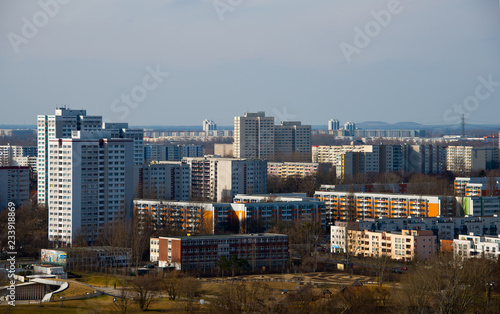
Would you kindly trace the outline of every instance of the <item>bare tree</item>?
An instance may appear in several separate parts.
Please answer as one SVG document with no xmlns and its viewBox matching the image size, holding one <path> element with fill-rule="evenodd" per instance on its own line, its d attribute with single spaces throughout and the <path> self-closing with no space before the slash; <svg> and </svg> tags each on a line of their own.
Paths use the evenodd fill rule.
<svg viewBox="0 0 500 314">
<path fill-rule="evenodd" d="M 187 312 L 193 312 L 196 301 L 196 297 L 198 296 L 201 285 L 198 279 L 191 277 L 187 276 L 180 279 L 178 287 L 179 296 L 183 298 L 177 301 L 181 309 Z"/>
<path fill-rule="evenodd" d="M 144 215 L 138 216 L 137 209 L 129 226 L 129 246 L 132 250 L 132 256 L 136 270 L 142 261 L 144 256 L 148 253 L 150 242 L 150 237 L 152 236 L 153 232 L 151 217 L 150 215 Z"/>
<path fill-rule="evenodd" d="M 401 285 L 399 297 L 396 301 L 400 309 L 409 313 L 426 313 L 430 312 L 449 313 L 465 313 L 488 312 L 496 307 L 498 310 L 498 303 L 492 305 L 487 298 L 490 284 L 495 280 L 494 276 L 500 271 L 498 264 L 483 258 L 477 258 L 465 260 L 457 259 L 450 255 L 441 255 L 431 260 L 419 262 L 415 269 L 404 276 Z"/>
<path fill-rule="evenodd" d="M 112 312 L 125 314 L 131 312 L 131 308 L 133 301 L 133 293 L 125 288 L 125 283 L 120 291 L 119 297 L 115 299 L 112 306 L 113 310 L 114 311 Z"/>
<path fill-rule="evenodd" d="M 170 272 L 163 277 L 163 284 L 166 292 L 169 296 L 170 301 L 171 300 L 175 300 L 176 298 L 179 294 L 180 276 L 179 272 L 175 270 Z"/>
<path fill-rule="evenodd" d="M 160 279 L 156 276 L 148 275 L 143 276 L 136 276 L 132 282 L 133 286 L 133 290 L 136 294 L 136 298 L 140 308 L 142 311 L 146 311 L 154 300 L 158 297 L 159 293 L 161 290 L 161 283 Z"/>
<path fill-rule="evenodd" d="M 495 196 L 497 188 L 496 171 L 490 171 L 487 176 L 488 181 L 487 182 L 487 195 L 490 196 Z"/>
<path fill-rule="evenodd" d="M 218 295 L 212 300 L 210 302 L 209 306 L 210 312 L 217 313 L 262 313 L 269 312 L 269 309 L 266 303 L 269 301 L 269 288 L 266 284 L 254 282 L 255 283 L 233 282 L 228 284 L 222 285 Z"/>
</svg>

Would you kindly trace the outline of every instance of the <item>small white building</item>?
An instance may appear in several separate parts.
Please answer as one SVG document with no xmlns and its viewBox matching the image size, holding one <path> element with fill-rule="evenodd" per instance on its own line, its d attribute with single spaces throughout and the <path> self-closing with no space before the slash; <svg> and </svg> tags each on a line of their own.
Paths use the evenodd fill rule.
<svg viewBox="0 0 500 314">
<path fill-rule="evenodd" d="M 159 238 L 150 238 L 150 261 L 153 262 L 158 262 L 159 258 Z"/>
<path fill-rule="evenodd" d="M 478 257 L 483 257 L 498 259 L 500 256 L 500 234 L 496 237 L 492 236 L 475 236 L 472 232 L 468 235 L 459 235 L 459 238 L 453 241 L 453 250 L 455 255 L 463 258 Z"/>
</svg>

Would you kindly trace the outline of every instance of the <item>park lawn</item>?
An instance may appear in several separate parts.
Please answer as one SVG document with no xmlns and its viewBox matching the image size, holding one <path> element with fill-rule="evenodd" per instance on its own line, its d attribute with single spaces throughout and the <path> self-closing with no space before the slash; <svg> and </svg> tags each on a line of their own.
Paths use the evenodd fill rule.
<svg viewBox="0 0 500 314">
<path fill-rule="evenodd" d="M 9 305 L 0 305 L 0 313 L 39 313 L 43 314 L 62 313 L 103 313 L 120 312 L 118 308 L 113 305 L 113 297 L 107 296 L 101 296 L 93 298 L 80 300 L 64 300 L 62 308 L 60 300 L 46 303 L 42 303 L 42 307 L 36 304 L 26 305 L 17 305 L 13 307 Z M 150 313 L 165 313 L 163 312 L 177 313 L 182 312 L 183 307 L 182 302 L 168 300 L 168 298 L 162 298 L 154 301 L 150 306 L 147 312 Z M 137 304 L 132 303 L 126 312 L 135 313 L 143 313 Z"/>
<path fill-rule="evenodd" d="M 259 282 L 245 281 L 245 283 L 250 284 L 254 283 L 258 284 L 267 285 L 272 291 L 272 296 L 276 296 L 280 295 L 283 290 L 295 291 L 298 287 L 296 283 L 290 282 Z M 223 283 L 214 283 L 211 282 L 207 283 L 201 283 L 200 293 L 202 296 L 207 295 L 215 296 L 220 294 L 220 288 L 224 285 L 228 285 L 232 284 L 227 282 Z M 235 281 L 235 285 L 241 283 L 241 281 Z"/>
<path fill-rule="evenodd" d="M 81 300 L 68 300 L 63 302 L 63 306 L 61 308 L 61 301 L 56 301 L 52 302 L 42 303 L 42 306 L 36 305 L 17 305 L 13 307 L 9 305 L 0 305 L 0 312 L 5 313 L 56 313 L 87 313 L 91 312 L 98 313 L 108 313 L 113 311 L 112 302 L 113 304 L 112 297 L 108 296 L 102 296 L 93 298 Z"/>
<path fill-rule="evenodd" d="M 76 278 L 73 280 L 94 286 L 98 286 L 113 287 L 115 283 L 117 287 L 122 287 L 123 278 L 119 276 L 109 275 L 104 275 L 100 273 L 84 272 L 76 272 L 74 273 L 81 276 L 81 278 Z"/>
<path fill-rule="evenodd" d="M 89 287 L 82 284 L 76 283 L 72 281 L 61 279 L 56 280 L 59 281 L 65 281 L 69 283 L 69 285 L 67 289 L 54 295 L 54 298 L 57 299 L 61 296 L 66 297 L 80 296 L 85 295 L 88 293 L 93 293 L 95 289 Z"/>
</svg>

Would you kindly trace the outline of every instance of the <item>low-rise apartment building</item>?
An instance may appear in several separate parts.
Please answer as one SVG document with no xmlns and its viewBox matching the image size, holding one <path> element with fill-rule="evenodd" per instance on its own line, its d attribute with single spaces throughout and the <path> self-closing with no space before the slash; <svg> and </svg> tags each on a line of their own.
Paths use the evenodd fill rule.
<svg viewBox="0 0 500 314">
<path fill-rule="evenodd" d="M 500 214 L 500 198 L 497 196 L 491 196 L 481 197 L 478 196 L 474 197 L 464 197 L 457 199 L 461 205 L 461 211 L 463 215 L 476 216 L 492 216 Z"/>
<path fill-rule="evenodd" d="M 377 257 L 386 256 L 392 259 L 398 260 L 409 261 L 416 258 L 421 259 L 426 259 L 432 256 L 437 250 L 437 240 L 435 235 L 429 230 L 402 230 L 399 232 L 390 232 L 349 229 L 349 226 L 344 226 L 340 225 L 331 227 L 331 251 L 339 253 L 344 252 L 348 250 L 350 254 L 357 256 L 370 257 Z"/>
<path fill-rule="evenodd" d="M 468 235 L 459 235 L 459 238 L 453 241 L 453 250 L 455 255 L 462 258 L 481 257 L 485 257 L 489 258 L 496 259 L 500 258 L 500 235 L 494 236 L 476 236 L 472 233 Z"/>
<path fill-rule="evenodd" d="M 196 270 L 203 271 L 215 269 L 217 265 L 217 261 L 223 256 L 227 257 L 235 256 L 239 259 L 243 259 L 247 261 L 251 269 L 261 268 L 272 269 L 284 269 L 289 261 L 288 236 L 286 235 L 266 233 L 258 234 L 243 234 L 200 236 L 168 237 L 151 238 L 151 241 L 158 242 L 158 267 L 174 267 L 178 270 Z"/>
<path fill-rule="evenodd" d="M 500 217 L 491 216 L 491 217 L 469 217 L 431 217 L 383 218 L 376 219 L 370 218 L 364 219 L 360 219 L 355 223 L 359 225 L 359 230 L 365 230 L 393 232 L 398 232 L 402 230 L 431 230 L 437 236 L 438 240 L 452 240 L 458 237 L 459 234 L 467 234 L 471 232 L 477 235 L 497 235 L 500 228 Z M 346 222 L 335 222 L 335 227 L 337 224 Z"/>
<path fill-rule="evenodd" d="M 454 186 L 455 196 L 460 197 L 467 196 L 471 197 L 478 196 L 496 196 L 500 195 L 500 177 L 457 177 L 454 182 Z"/>
<path fill-rule="evenodd" d="M 283 178 L 292 177 L 298 177 L 313 176 L 317 174 L 319 170 L 319 163 L 310 163 L 288 162 L 268 162 L 267 169 L 267 175 L 273 175 L 278 176 Z"/>
<path fill-rule="evenodd" d="M 350 221 L 358 219 L 387 217 L 388 218 L 423 217 L 454 216 L 456 209 L 456 202 L 454 197 L 419 195 L 388 194 L 378 193 L 365 193 L 322 191 L 315 191 L 315 197 L 326 204 L 326 214 L 327 224 L 331 225 L 335 221 L 339 220 Z"/>
<path fill-rule="evenodd" d="M 326 228 L 325 211 L 325 204 L 314 199 L 281 201 L 245 203 L 218 203 L 184 202 L 157 200 L 134 199 L 135 212 L 140 218 L 141 223 L 151 223 L 156 232 L 165 229 L 194 234 L 216 234 L 226 232 L 242 233 L 263 232 L 269 228 L 281 222 L 304 222 L 319 223 L 322 228 Z"/>
</svg>

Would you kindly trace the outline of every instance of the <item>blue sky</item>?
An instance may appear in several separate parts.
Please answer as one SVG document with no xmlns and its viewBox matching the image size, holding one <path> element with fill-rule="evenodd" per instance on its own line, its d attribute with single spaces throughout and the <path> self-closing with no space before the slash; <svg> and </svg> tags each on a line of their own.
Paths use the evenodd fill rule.
<svg viewBox="0 0 500 314">
<path fill-rule="evenodd" d="M 500 8 L 498 0 L 389 1 L 267 0 L 169 0 L 162 1 L 71 0 L 12 1 L 0 0 L 0 101 L 2 108 L 0 124 L 35 123 L 37 114 L 51 114 L 58 105 L 87 109 L 89 114 L 103 115 L 106 121 L 125 121 L 135 125 L 198 125 L 207 117 L 222 125 L 231 125 L 234 117 L 248 111 L 263 111 L 280 119 L 300 120 L 308 124 L 325 124 L 330 119 L 359 122 L 374 120 L 390 122 L 413 121 L 425 124 L 452 124 L 464 112 L 471 123 L 497 123 L 500 112 L 500 48 Z M 368 40 L 356 46 L 357 28 Z M 356 50 L 347 57 L 341 46 L 349 45 Z M 484 87 L 484 80 L 494 82 Z M 128 103 L 123 96 L 131 96 Z M 45 11 L 41 3 L 47 3 Z"/>
</svg>

